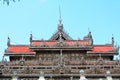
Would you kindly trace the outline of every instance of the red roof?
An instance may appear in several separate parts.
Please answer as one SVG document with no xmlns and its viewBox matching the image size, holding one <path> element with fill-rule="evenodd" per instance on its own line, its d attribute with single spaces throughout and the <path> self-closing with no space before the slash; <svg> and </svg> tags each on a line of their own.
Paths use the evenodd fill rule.
<svg viewBox="0 0 120 80">
<path fill-rule="evenodd" d="M 80 45 L 90 45 L 90 42 L 87 40 L 77 40 L 79 41 L 75 40 L 68 40 L 63 42 L 66 44 L 71 45 L 76 45 L 78 43 Z M 33 40 L 32 45 L 41 45 L 45 44 L 51 46 L 52 45 L 56 45 L 58 43 L 55 41 L 34 41 Z"/>
<path fill-rule="evenodd" d="M 9 52 L 14 53 L 33 53 L 33 51 L 29 49 L 29 46 L 24 46 L 20 45 L 22 46 L 18 45 L 17 46 L 13 45 L 15 46 L 9 46 L 7 50 L 8 54 Z"/>
<path fill-rule="evenodd" d="M 42 44 L 50 45 L 54 45 L 58 43 L 55 41 L 35 41 L 31 43 L 34 45 L 44 45 Z"/>
<path fill-rule="evenodd" d="M 27 46 L 23 45 L 13 45 L 9 46 L 6 53 L 19 53 L 17 54 L 21 53 L 25 54 L 23 53 L 29 53 L 30 54 L 34 53 L 33 50 L 30 49 L 28 45 Z M 94 45 L 92 51 L 87 51 L 91 53 L 92 52 L 96 52 L 94 53 L 99 52 L 114 52 L 115 50 L 114 46 L 110 45 Z M 66 41 L 64 42 L 70 45 L 72 45 L 76 44 L 76 41 Z M 48 45 L 53 45 L 57 43 L 54 41 L 55 42 L 51 41 L 49 42 L 44 42 Z M 85 45 L 90 44 L 86 41 L 78 41 L 79 44 L 84 44 Z M 38 45 L 43 44 L 43 42 L 34 42 L 32 43 Z"/>
<path fill-rule="evenodd" d="M 76 45 L 76 43 L 80 45 L 90 45 L 90 42 L 87 40 L 80 40 L 76 41 L 73 40 L 69 41 L 65 41 L 66 44 L 72 45 Z"/>
<path fill-rule="evenodd" d="M 93 47 L 93 51 L 91 52 L 113 52 L 115 50 L 114 46 L 110 45 L 97 45 Z"/>
</svg>

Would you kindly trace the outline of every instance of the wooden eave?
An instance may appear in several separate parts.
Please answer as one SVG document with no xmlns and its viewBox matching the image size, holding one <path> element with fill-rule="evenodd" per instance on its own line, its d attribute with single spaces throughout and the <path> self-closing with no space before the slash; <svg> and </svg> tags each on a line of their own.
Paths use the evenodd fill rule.
<svg viewBox="0 0 120 80">
<path fill-rule="evenodd" d="M 29 56 L 35 56 L 36 54 L 36 52 L 26 53 L 17 53 L 7 52 L 3 55 L 8 56 L 22 56 L 20 55 Z"/>
<path fill-rule="evenodd" d="M 109 56 L 118 55 L 118 52 L 94 52 L 88 51 L 87 54 L 87 56 L 99 56 L 99 54 L 102 56 Z"/>
<path fill-rule="evenodd" d="M 87 50 L 91 51 L 92 50 L 92 46 L 88 46 L 90 47 L 87 46 L 85 47 L 30 47 L 30 49 L 39 51 L 40 50 L 61 50 L 59 49 L 66 50 Z"/>
</svg>

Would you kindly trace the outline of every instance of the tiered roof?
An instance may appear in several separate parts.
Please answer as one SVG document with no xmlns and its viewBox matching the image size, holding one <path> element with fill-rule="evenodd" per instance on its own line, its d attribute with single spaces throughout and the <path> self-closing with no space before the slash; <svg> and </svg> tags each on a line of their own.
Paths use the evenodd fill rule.
<svg viewBox="0 0 120 80">
<path fill-rule="evenodd" d="M 66 33 L 65 32 L 63 28 L 63 24 L 60 23 L 58 26 L 58 29 L 56 33 L 48 40 L 33 40 L 32 37 L 32 33 L 30 36 L 30 44 L 26 45 L 11 45 L 10 42 L 10 38 L 8 38 L 8 47 L 5 53 L 5 55 L 8 54 L 6 55 L 11 54 L 35 54 L 35 50 L 34 52 L 35 48 L 39 49 L 37 48 L 74 48 L 72 49 L 76 48 L 79 49 L 83 48 L 83 50 L 86 50 L 86 49 L 84 49 L 89 47 L 89 48 L 88 50 L 87 48 L 87 53 L 118 53 L 118 49 L 115 47 L 114 46 L 114 39 L 112 36 L 112 44 L 106 45 L 95 45 L 93 44 L 93 40 L 91 32 L 87 33 L 89 34 L 82 39 L 84 40 L 74 40 Z"/>
</svg>

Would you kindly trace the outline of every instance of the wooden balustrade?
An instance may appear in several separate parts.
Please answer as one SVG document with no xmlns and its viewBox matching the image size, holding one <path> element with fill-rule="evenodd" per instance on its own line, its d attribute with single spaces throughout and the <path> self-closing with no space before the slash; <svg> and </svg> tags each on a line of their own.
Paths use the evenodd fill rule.
<svg viewBox="0 0 120 80">
<path fill-rule="evenodd" d="M 21 66 L 20 63 L 20 61 L 15 61 L 13 62 L 7 62 L 7 65 L 3 63 L 0 63 L 0 66 L 2 66 L 1 69 L 0 69 L 3 74 L 8 74 L 8 73 L 10 74 L 14 71 L 16 70 L 16 72 L 17 70 L 19 74 L 35 74 L 39 73 L 40 70 L 46 71 L 44 72 L 47 74 L 53 73 L 51 74 L 58 73 L 60 68 L 60 66 L 58 65 L 54 65 L 54 62 L 46 62 L 30 61 L 25 61 L 25 64 Z M 112 74 L 119 73 L 120 73 L 120 64 L 119 66 L 118 61 L 103 61 L 105 62 L 101 65 L 102 64 L 97 64 L 96 65 L 97 61 L 85 61 L 85 63 L 78 61 L 71 61 L 70 60 L 69 65 L 64 65 L 62 69 L 64 70 L 66 74 L 69 73 L 74 74 L 78 74 L 78 73 L 80 69 L 84 69 L 86 74 L 103 74 L 108 70 L 110 70 Z M 28 73 L 27 71 L 28 69 Z M 57 70 L 58 72 L 56 72 Z"/>
</svg>

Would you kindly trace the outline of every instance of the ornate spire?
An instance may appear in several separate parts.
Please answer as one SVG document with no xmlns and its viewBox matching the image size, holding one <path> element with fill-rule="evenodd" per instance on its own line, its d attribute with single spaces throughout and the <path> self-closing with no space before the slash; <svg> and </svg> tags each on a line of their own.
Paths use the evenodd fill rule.
<svg viewBox="0 0 120 80">
<path fill-rule="evenodd" d="M 10 38 L 8 37 L 7 44 L 8 48 L 10 45 Z"/>
<path fill-rule="evenodd" d="M 61 9 L 59 5 L 59 15 L 60 17 L 58 26 L 58 30 L 61 31 L 63 30 L 63 27 L 61 15 Z"/>
<path fill-rule="evenodd" d="M 59 22 L 61 25 L 62 21 L 61 14 L 61 9 L 59 5 L 59 15 L 60 17 Z"/>
</svg>

